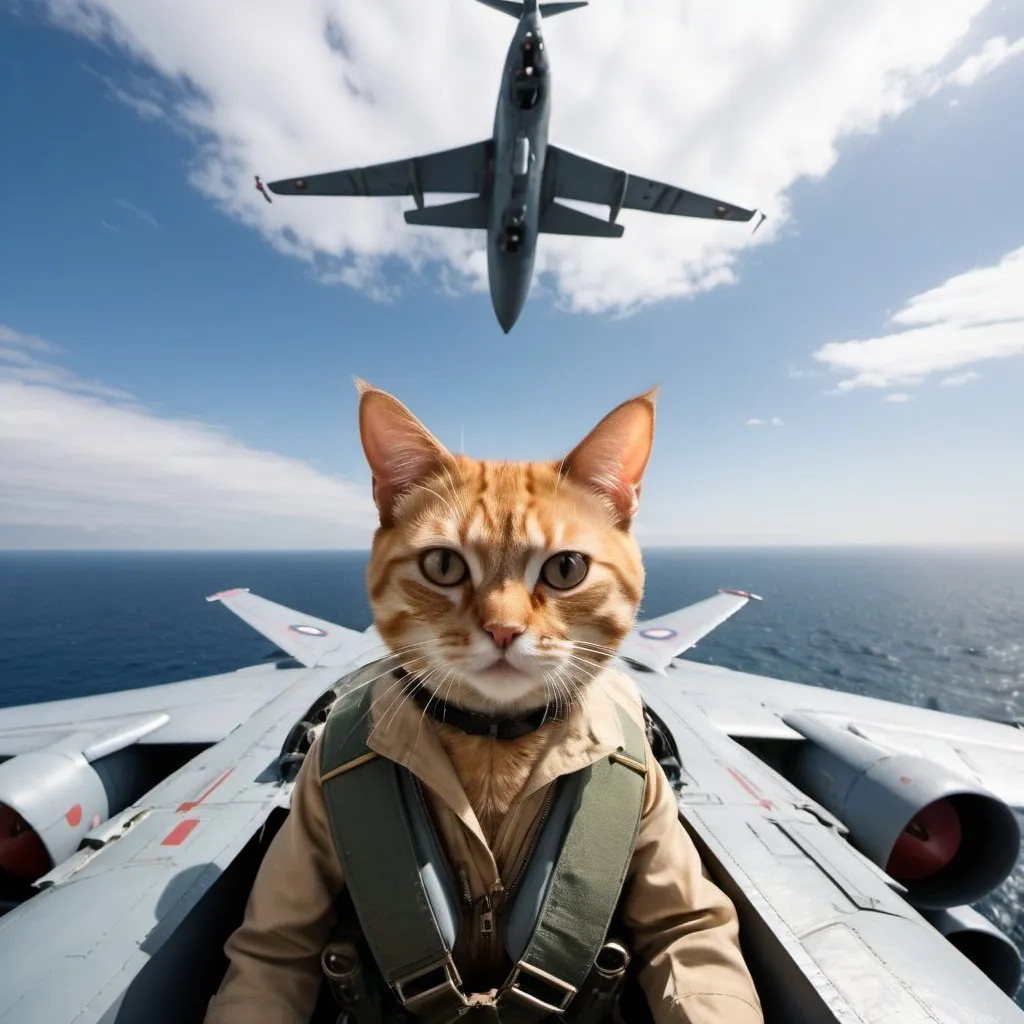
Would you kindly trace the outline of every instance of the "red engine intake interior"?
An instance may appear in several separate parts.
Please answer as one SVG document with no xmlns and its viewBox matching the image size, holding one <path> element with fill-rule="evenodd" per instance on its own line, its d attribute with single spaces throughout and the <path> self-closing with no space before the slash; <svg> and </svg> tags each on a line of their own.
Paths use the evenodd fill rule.
<svg viewBox="0 0 1024 1024">
<path fill-rule="evenodd" d="M 887 874 L 901 882 L 912 882 L 933 876 L 950 864 L 960 849 L 962 834 L 960 817 L 948 799 L 941 799 L 926 806 L 914 816 L 901 833 L 895 844 L 886 867 Z"/>
<path fill-rule="evenodd" d="M 46 873 L 51 867 L 50 857 L 40 837 L 18 812 L 5 804 L 0 803 L 0 868 L 25 881 L 33 881 Z"/>
</svg>

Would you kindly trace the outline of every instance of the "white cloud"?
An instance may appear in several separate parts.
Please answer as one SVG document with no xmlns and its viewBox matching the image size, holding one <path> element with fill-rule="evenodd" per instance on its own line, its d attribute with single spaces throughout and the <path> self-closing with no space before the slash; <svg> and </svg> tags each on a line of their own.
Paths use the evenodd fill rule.
<svg viewBox="0 0 1024 1024">
<path fill-rule="evenodd" d="M 939 386 L 946 387 L 961 387 L 969 383 L 981 378 L 981 374 L 974 371 L 968 371 L 962 373 L 951 375 L 939 381 Z"/>
<path fill-rule="evenodd" d="M 604 1 L 547 23 L 553 78 L 552 140 L 628 170 L 767 211 L 770 218 L 755 237 L 747 225 L 712 223 L 625 211 L 620 241 L 543 236 L 537 265 L 546 289 L 571 309 L 628 311 L 645 302 L 693 294 L 734 280 L 737 255 L 750 245 L 771 243 L 788 217 L 786 192 L 800 177 L 820 178 L 832 168 L 844 137 L 875 130 L 926 96 L 988 0 L 866 0 L 846 5 L 827 0 L 775 0 L 768 19 L 759 0 L 712 4 L 690 0 Z M 417 272 L 439 259 L 441 290 L 486 287 L 483 234 L 408 227 L 400 215 L 412 200 L 281 198 L 269 206 L 252 186 L 254 173 L 267 180 L 408 157 L 488 137 L 500 71 L 513 28 L 511 20 L 468 0 L 376 0 L 353 4 L 337 0 L 253 0 L 243 6 L 190 0 L 47 0 L 55 21 L 98 40 L 113 39 L 165 82 L 162 97 L 145 78 L 135 106 L 144 117 L 166 116 L 193 135 L 197 152 L 190 180 L 222 209 L 265 235 L 281 251 L 310 262 L 316 274 L 387 298 L 394 284 L 383 280 L 384 260 L 397 256 Z M 130 83 L 114 85 L 124 103 L 135 91 Z"/>
<path fill-rule="evenodd" d="M 335 547 L 365 542 L 376 520 L 367 488 L 349 485 L 298 460 L 248 447 L 223 430 L 207 424 L 159 416 L 131 402 L 127 393 L 79 378 L 66 368 L 43 362 L 30 353 L 54 350 L 48 343 L 0 325 L 0 532 L 29 528 L 58 528 L 66 538 L 82 531 L 98 531 L 110 536 L 130 532 L 150 538 L 152 547 L 203 546 Z"/>
<path fill-rule="evenodd" d="M 773 416 L 771 420 L 771 426 L 781 426 L 784 422 L 782 418 L 775 416 Z"/>
<path fill-rule="evenodd" d="M 1024 35 L 1011 44 L 1005 37 L 989 38 L 980 51 L 964 60 L 955 70 L 943 78 L 941 84 L 954 86 L 969 87 L 1014 57 L 1024 53 Z"/>
<path fill-rule="evenodd" d="M 914 396 L 907 393 L 890 393 L 883 398 L 887 402 L 897 404 L 904 404 L 914 401 Z"/>
<path fill-rule="evenodd" d="M 913 298 L 891 318 L 892 323 L 909 328 L 870 339 L 828 343 L 815 352 L 814 357 L 837 371 L 854 374 L 838 382 L 840 392 L 862 387 L 889 388 L 897 385 L 912 386 L 922 383 L 930 374 L 949 371 L 980 361 L 1024 354 L 1024 247 L 1008 254 L 995 266 L 973 269 Z M 946 379 L 964 383 L 973 378 L 962 373 Z"/>
<path fill-rule="evenodd" d="M 757 418 L 752 418 L 745 421 L 745 426 L 761 426 L 765 424 L 765 420 Z"/>
<path fill-rule="evenodd" d="M 751 418 L 745 421 L 745 426 L 752 427 L 757 427 L 770 424 L 771 426 L 776 427 L 783 425 L 783 419 L 777 416 L 772 416 L 769 421 L 761 418 Z"/>
</svg>

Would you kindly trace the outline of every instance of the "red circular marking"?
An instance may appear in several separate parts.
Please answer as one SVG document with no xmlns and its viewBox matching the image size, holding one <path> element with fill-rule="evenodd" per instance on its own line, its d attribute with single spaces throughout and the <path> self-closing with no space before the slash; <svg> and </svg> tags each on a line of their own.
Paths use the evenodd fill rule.
<svg viewBox="0 0 1024 1024">
<path fill-rule="evenodd" d="M 898 837 L 886 867 L 886 872 L 899 881 L 917 881 L 934 875 L 951 863 L 959 850 L 962 838 L 961 824 L 956 810 L 948 800 L 942 799 L 925 807 L 911 820 Z"/>
<path fill-rule="evenodd" d="M 68 823 L 71 827 L 76 827 L 82 822 L 83 813 L 81 805 L 76 803 L 68 810 L 65 816 Z"/>
<path fill-rule="evenodd" d="M 901 784 L 906 785 L 910 784 L 912 780 L 907 776 L 901 776 L 899 780 Z"/>
</svg>

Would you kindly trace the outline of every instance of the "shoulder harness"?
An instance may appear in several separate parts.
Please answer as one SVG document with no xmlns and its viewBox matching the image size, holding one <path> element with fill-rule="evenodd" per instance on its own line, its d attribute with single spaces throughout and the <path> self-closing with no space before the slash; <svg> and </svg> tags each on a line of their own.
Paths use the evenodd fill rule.
<svg viewBox="0 0 1024 1024">
<path fill-rule="evenodd" d="M 459 902 L 418 782 L 409 770 L 368 749 L 371 686 L 340 696 L 325 725 L 320 774 L 333 840 L 363 935 L 380 973 L 401 1007 L 415 1018 L 434 1024 L 456 1020 L 472 1007 L 452 957 L 460 923 Z M 595 975 L 610 977 L 600 959 L 637 840 L 645 790 L 646 762 L 643 730 L 616 704 L 624 739 L 623 747 L 580 771 L 557 780 L 555 795 L 520 883 L 506 910 L 504 943 L 513 967 L 493 1003 L 502 1024 L 530 1024 L 552 1018 L 574 1020 L 582 1005 L 593 1002 L 593 992 L 580 992 Z M 622 948 L 623 960 L 617 974 L 623 974 L 628 955 Z"/>
</svg>

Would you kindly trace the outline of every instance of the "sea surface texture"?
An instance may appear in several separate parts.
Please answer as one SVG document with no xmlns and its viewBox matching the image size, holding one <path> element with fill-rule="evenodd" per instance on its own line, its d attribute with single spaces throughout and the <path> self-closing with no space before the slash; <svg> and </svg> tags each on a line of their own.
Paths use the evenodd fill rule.
<svg viewBox="0 0 1024 1024">
<path fill-rule="evenodd" d="M 722 587 L 746 589 L 763 596 L 704 639 L 688 658 L 803 683 L 1004 721 L 1024 720 L 1024 553 L 881 550 L 651 550 L 645 553 L 648 577 L 641 616 L 654 616 L 711 595 Z M 170 682 L 258 663 L 274 647 L 221 606 L 204 601 L 206 594 L 241 586 L 281 604 L 361 630 L 371 623 L 364 582 L 365 553 L 0 553 L 0 725 L 5 706 Z M 1024 948 L 1020 903 L 1024 880 L 1024 861 L 1004 886 L 977 907 Z"/>
</svg>

